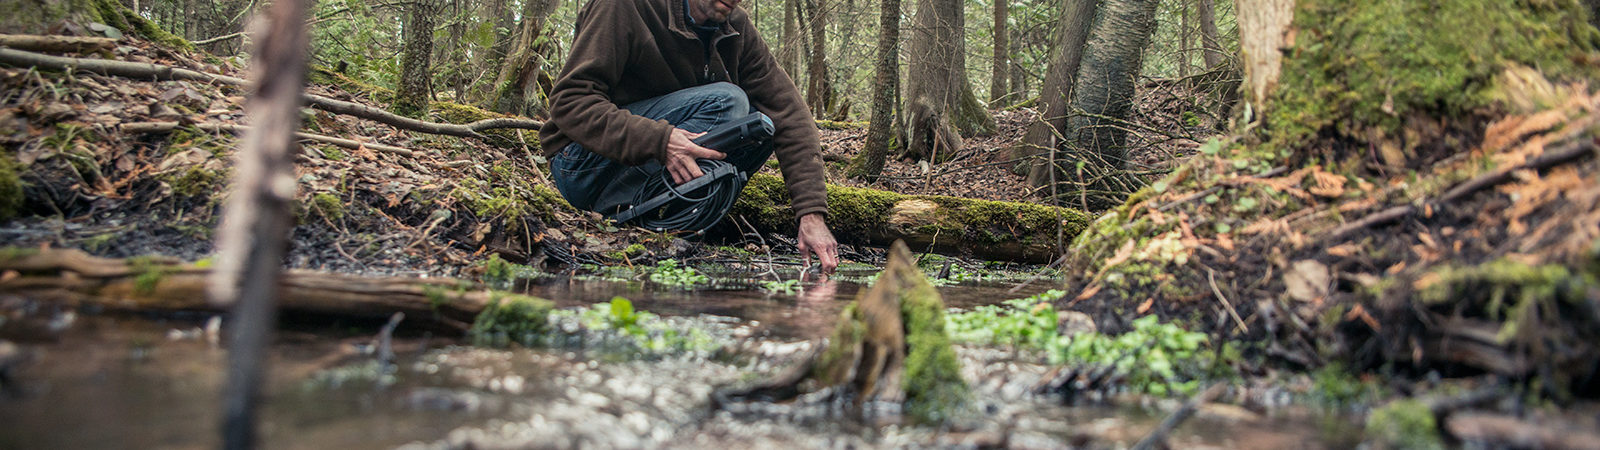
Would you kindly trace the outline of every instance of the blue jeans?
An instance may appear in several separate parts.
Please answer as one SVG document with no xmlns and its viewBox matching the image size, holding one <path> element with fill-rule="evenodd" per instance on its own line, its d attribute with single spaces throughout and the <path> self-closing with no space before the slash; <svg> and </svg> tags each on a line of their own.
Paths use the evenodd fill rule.
<svg viewBox="0 0 1600 450">
<path fill-rule="evenodd" d="M 629 206 L 645 180 L 663 176 L 664 167 L 658 160 L 635 166 L 629 166 L 592 152 L 575 142 L 568 145 L 550 161 L 553 180 L 558 190 L 573 207 L 609 215 Z M 731 120 L 746 116 L 755 111 L 742 90 L 731 83 L 720 82 L 686 89 L 624 106 L 631 113 L 648 118 L 663 120 L 689 132 L 705 132 Z M 739 153 L 728 154 L 725 160 L 747 174 L 756 172 L 772 154 L 771 143 Z"/>
</svg>

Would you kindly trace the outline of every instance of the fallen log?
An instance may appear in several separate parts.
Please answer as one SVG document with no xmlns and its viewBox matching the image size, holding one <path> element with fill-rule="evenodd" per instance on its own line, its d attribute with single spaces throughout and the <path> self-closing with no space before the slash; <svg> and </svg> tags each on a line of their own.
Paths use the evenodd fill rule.
<svg viewBox="0 0 1600 450">
<path fill-rule="evenodd" d="M 83 53 L 114 49 L 117 41 L 111 38 L 89 37 L 42 35 L 28 35 L 0 34 L 0 47 L 7 47 L 13 49 L 40 52 Z"/>
<path fill-rule="evenodd" d="M 157 64 L 51 56 L 8 48 L 0 48 L 0 64 L 18 67 L 35 67 L 48 70 L 72 70 L 110 76 L 148 80 L 169 81 L 192 81 L 240 86 L 245 86 L 249 83 L 243 79 Z M 512 118 L 497 118 L 480 120 L 465 124 L 454 124 L 423 121 L 393 114 L 381 109 L 311 94 L 303 94 L 304 100 L 311 107 L 337 114 L 350 115 L 396 127 L 403 130 L 434 134 L 487 139 L 481 132 L 492 129 L 539 129 L 544 124 L 540 121 Z"/>
<path fill-rule="evenodd" d="M 942 196 L 905 195 L 886 191 L 828 185 L 829 224 L 840 242 L 885 246 L 902 239 L 914 250 L 970 254 L 984 259 L 1048 263 L 1060 254 L 1058 243 L 1071 241 L 1094 217 L 1079 210 L 1026 203 L 992 201 Z M 752 177 L 729 215 L 742 217 L 770 232 L 794 233 L 796 226 L 786 187 L 781 178 L 756 173 Z"/>
<path fill-rule="evenodd" d="M 94 257 L 77 250 L 44 250 L 21 255 L 0 256 L 0 292 L 26 295 L 78 305 L 95 305 L 114 310 L 183 312 L 189 311 L 224 312 L 227 306 L 206 301 L 206 278 L 212 270 L 207 267 L 159 258 L 135 258 L 124 260 Z M 382 321 L 399 311 L 407 317 L 429 323 L 435 328 L 466 332 L 476 318 L 499 294 L 472 287 L 474 283 L 448 278 L 363 277 L 289 269 L 280 278 L 280 306 L 284 311 Z"/>
</svg>

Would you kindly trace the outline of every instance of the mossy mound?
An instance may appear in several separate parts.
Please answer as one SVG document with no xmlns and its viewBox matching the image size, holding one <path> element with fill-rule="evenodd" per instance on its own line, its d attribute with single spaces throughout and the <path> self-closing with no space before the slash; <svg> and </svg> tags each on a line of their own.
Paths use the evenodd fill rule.
<svg viewBox="0 0 1600 450">
<path fill-rule="evenodd" d="M 513 342 L 525 345 L 533 345 L 537 339 L 548 327 L 548 317 L 554 305 L 546 300 L 529 296 L 495 291 L 491 296 L 489 304 L 480 312 L 469 331 L 469 335 L 477 345 L 504 346 Z"/>
<path fill-rule="evenodd" d="M 9 152 L 0 152 L 0 221 L 10 219 L 18 214 L 22 206 L 24 198 L 23 186 L 18 170 L 18 165 Z"/>
<path fill-rule="evenodd" d="M 1533 67 L 1558 82 L 1593 78 L 1600 73 L 1595 65 L 1585 63 L 1600 46 L 1600 32 L 1586 22 L 1587 13 L 1576 0 L 1467 0 L 1443 2 L 1299 0 L 1296 5 L 1294 26 L 1298 34 L 1285 56 L 1280 83 L 1271 96 L 1266 116 L 1272 141 L 1287 149 L 1299 145 L 1327 130 L 1360 141 L 1370 140 L 1374 132 L 1393 137 L 1401 136 L 1401 124 L 1417 114 L 1442 120 L 1462 118 L 1496 102 L 1496 79 L 1511 66 Z"/>
</svg>

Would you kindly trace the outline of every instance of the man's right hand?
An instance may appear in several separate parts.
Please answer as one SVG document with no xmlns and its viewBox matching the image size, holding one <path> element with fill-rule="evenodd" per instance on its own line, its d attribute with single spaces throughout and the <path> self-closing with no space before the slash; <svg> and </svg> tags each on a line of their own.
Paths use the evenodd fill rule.
<svg viewBox="0 0 1600 450">
<path fill-rule="evenodd" d="M 692 141 L 705 133 L 692 133 L 680 128 L 673 128 L 669 137 L 663 163 L 671 175 L 675 184 L 682 184 L 700 176 L 704 174 L 696 162 L 699 158 L 720 160 L 726 157 L 725 153 L 720 152 L 697 145 Z"/>
</svg>

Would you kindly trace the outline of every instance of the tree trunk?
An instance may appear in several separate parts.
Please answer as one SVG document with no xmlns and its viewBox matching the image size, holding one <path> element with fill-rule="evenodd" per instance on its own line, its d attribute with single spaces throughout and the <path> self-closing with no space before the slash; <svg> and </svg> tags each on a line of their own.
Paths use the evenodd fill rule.
<svg viewBox="0 0 1600 450">
<path fill-rule="evenodd" d="M 1189 1 L 1182 1 L 1179 6 L 1181 13 L 1179 32 L 1180 43 L 1178 47 L 1178 66 L 1180 78 L 1187 78 L 1189 75 L 1193 36 L 1190 15 Z"/>
<path fill-rule="evenodd" d="M 1018 102 L 1029 98 L 1029 89 L 1024 68 L 1020 58 L 1022 46 L 1019 39 L 1010 39 L 1010 50 L 1009 54 L 1014 58 L 1011 62 L 1009 69 L 1010 77 L 1010 87 L 1012 92 L 1016 93 Z"/>
<path fill-rule="evenodd" d="M 200 32 L 201 28 L 199 17 L 197 13 L 197 3 L 202 0 L 183 0 L 184 17 L 180 34 L 184 39 L 195 40 Z"/>
<path fill-rule="evenodd" d="M 487 16 L 495 20 L 494 40 L 489 49 L 483 53 L 474 67 L 483 68 L 501 68 L 507 56 L 515 37 L 514 28 L 516 24 L 512 9 L 508 6 L 509 0 L 492 0 L 488 5 Z M 490 79 L 478 86 L 471 95 L 471 103 L 482 105 L 488 104 L 492 100 L 497 87 L 495 83 L 496 79 Z M 498 79 L 498 70 L 494 74 Z"/>
<path fill-rule="evenodd" d="M 1240 49 L 1243 60 L 1246 94 L 1258 116 L 1266 111 L 1266 99 L 1278 82 L 1283 56 L 1282 49 L 1288 42 L 1287 34 L 1294 17 L 1295 0 L 1240 0 L 1237 6 L 1240 35 Z"/>
<path fill-rule="evenodd" d="M 294 134 L 301 121 L 302 93 L 306 78 L 305 59 L 310 38 L 304 26 L 308 0 L 276 0 L 269 13 L 270 24 L 252 52 L 250 100 L 247 106 L 249 122 L 255 127 L 245 138 L 237 157 L 237 172 L 218 230 L 216 266 L 209 289 L 213 301 L 232 305 L 227 382 L 223 395 L 224 413 L 222 428 L 225 449 L 245 449 L 257 447 L 255 413 L 266 371 L 266 350 L 275 324 L 279 274 L 294 218 L 290 210 L 294 200 L 294 158 L 299 151 Z"/>
<path fill-rule="evenodd" d="M 899 52 L 900 0 L 880 0 L 880 35 L 876 46 L 874 83 L 872 87 L 873 99 L 869 127 L 861 155 L 856 163 L 855 176 L 875 177 L 881 174 L 887 157 L 894 125 L 895 94 L 899 88 Z"/>
<path fill-rule="evenodd" d="M 444 46 L 437 54 L 435 58 L 441 68 L 445 68 L 444 77 L 452 92 L 452 101 L 459 103 L 465 103 L 463 97 L 466 79 L 464 60 L 465 52 L 463 48 L 462 39 L 465 33 L 466 21 L 462 13 L 464 9 L 464 0 L 451 0 L 448 18 L 448 36 Z"/>
<path fill-rule="evenodd" d="M 545 35 L 546 21 L 559 4 L 559 0 L 525 0 L 522 12 L 522 21 L 510 54 L 501 68 L 495 82 L 496 98 L 493 110 L 501 113 L 534 117 L 544 114 L 546 105 L 545 101 L 549 76 L 541 70 L 550 46 L 540 38 Z"/>
<path fill-rule="evenodd" d="M 1041 118 L 1029 128 L 1016 156 L 1042 158 L 1031 164 L 1029 180 L 1033 186 L 1043 186 L 1051 182 L 1051 168 L 1056 160 L 1055 149 L 1067 129 L 1068 108 L 1074 82 L 1080 66 L 1084 49 L 1097 8 L 1098 0 L 1068 0 L 1062 11 L 1062 20 L 1059 25 L 1054 48 L 1039 94 L 1043 105 Z"/>
<path fill-rule="evenodd" d="M 1201 34 L 1201 42 L 1203 50 L 1203 58 L 1207 70 L 1213 69 L 1224 61 L 1227 55 L 1221 44 L 1220 36 L 1216 25 L 1215 8 L 1214 0 L 1198 0 L 1198 17 Z"/>
<path fill-rule="evenodd" d="M 812 110 L 820 117 L 826 117 L 830 109 L 827 77 L 826 70 L 826 41 L 824 31 L 825 22 L 829 16 L 826 9 L 826 0 L 814 0 L 809 2 L 811 14 L 809 19 L 810 43 L 810 54 L 808 66 L 807 95 L 807 102 Z"/>
<path fill-rule="evenodd" d="M 905 149 L 905 157 L 941 162 L 952 156 L 962 148 L 961 133 L 982 134 L 993 132 L 993 120 L 976 99 L 965 73 L 964 20 L 961 4 L 958 0 L 919 0 L 911 38 L 906 111 L 909 115 L 908 131 L 909 135 Z"/>
<path fill-rule="evenodd" d="M 799 79 L 798 72 L 801 36 L 798 30 L 799 26 L 799 0 L 782 0 L 783 13 L 782 46 L 779 51 L 778 59 L 783 70 L 788 74 L 798 83 Z"/>
<path fill-rule="evenodd" d="M 1072 113 L 1068 119 L 1069 141 L 1064 143 L 1073 161 L 1060 165 L 1068 179 L 1076 179 L 1078 187 L 1091 192 L 1075 196 L 1084 201 L 1084 208 L 1098 209 L 1115 205 L 1134 187 L 1120 172 L 1125 167 L 1127 130 L 1123 126 L 1131 116 L 1135 84 L 1142 66 L 1142 55 L 1155 28 L 1155 15 L 1159 0 L 1105 0 L 1090 33 L 1072 95 Z M 1077 161 L 1085 161 L 1080 169 Z"/>
<path fill-rule="evenodd" d="M 1010 58 L 1008 41 L 1008 0 L 995 0 L 993 11 L 993 49 L 990 94 L 990 103 L 997 104 L 1008 95 L 1007 87 L 1007 76 L 1010 65 Z"/>
<path fill-rule="evenodd" d="M 401 74 L 393 108 L 396 113 L 407 117 L 420 118 L 426 114 L 431 90 L 431 61 L 433 41 L 432 34 L 436 17 L 437 0 L 412 0 L 409 7 L 409 20 L 405 23 L 404 44 L 401 61 Z"/>
</svg>

